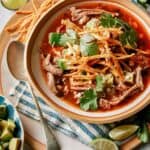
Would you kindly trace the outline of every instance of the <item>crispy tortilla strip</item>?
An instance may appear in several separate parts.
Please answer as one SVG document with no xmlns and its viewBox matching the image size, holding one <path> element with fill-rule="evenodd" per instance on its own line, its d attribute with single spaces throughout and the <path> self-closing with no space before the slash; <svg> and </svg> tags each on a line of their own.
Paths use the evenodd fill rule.
<svg viewBox="0 0 150 150">
<path fill-rule="evenodd" d="M 21 15 L 28 15 L 33 13 L 33 11 L 16 11 L 16 14 Z"/>
<path fill-rule="evenodd" d="M 32 28 L 33 30 L 33 27 L 37 21 L 38 20 L 38 16 L 34 15 L 31 21 L 29 27 L 28 25 L 28 30 L 25 36 L 26 36 L 25 40 L 27 40 L 29 36 L 29 33 L 30 35 Z"/>
<path fill-rule="evenodd" d="M 34 11 L 35 12 L 37 13 L 38 11 L 38 7 L 36 3 L 36 0 L 31 0 Z"/>
<path fill-rule="evenodd" d="M 16 30 L 18 30 L 20 25 L 22 21 L 23 20 L 18 20 L 16 23 L 6 28 L 6 31 L 10 33 L 16 32 Z"/>
<path fill-rule="evenodd" d="M 32 0 L 33 10 L 33 11 L 28 10 L 22 11 L 17 11 L 16 14 L 18 15 L 22 15 L 22 16 L 24 15 L 25 17 L 21 17 L 17 22 L 10 26 L 6 28 L 6 30 L 10 35 L 19 34 L 18 37 L 19 37 L 18 39 L 24 42 L 26 41 L 33 27 L 37 21 L 41 16 L 45 12 L 55 3 L 59 0 Z M 25 30 L 26 28 L 26 32 Z"/>
<path fill-rule="evenodd" d="M 123 55 L 119 57 L 116 58 L 119 60 L 121 60 L 130 58 L 136 55 L 134 54 L 130 54 L 132 55 Z"/>
<path fill-rule="evenodd" d="M 82 29 L 68 19 L 65 19 L 61 21 L 61 24 L 65 25 L 68 29 L 69 28 L 73 29 L 77 32 L 81 32 L 82 30 Z"/>
</svg>

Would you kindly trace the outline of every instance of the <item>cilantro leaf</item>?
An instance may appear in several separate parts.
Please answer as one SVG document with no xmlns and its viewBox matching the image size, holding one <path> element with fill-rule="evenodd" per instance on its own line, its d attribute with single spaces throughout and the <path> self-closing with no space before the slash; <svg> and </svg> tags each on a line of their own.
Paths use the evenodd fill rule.
<svg viewBox="0 0 150 150">
<path fill-rule="evenodd" d="M 83 95 L 80 99 L 80 108 L 86 111 L 91 110 L 96 110 L 98 107 L 97 99 L 97 95 L 96 90 L 92 89 L 88 89 L 90 90 L 86 90 Z"/>
<path fill-rule="evenodd" d="M 148 143 L 149 141 L 150 134 L 149 131 L 148 127 L 146 123 L 143 123 L 139 129 L 138 134 L 138 136 L 143 143 Z"/>
<path fill-rule="evenodd" d="M 81 38 L 80 40 L 80 44 L 81 54 L 84 56 L 90 56 L 95 55 L 99 53 L 99 48 L 97 42 L 96 44 L 96 40 L 92 35 L 88 34 L 84 34 Z"/>
<path fill-rule="evenodd" d="M 60 69 L 65 70 L 67 69 L 66 60 L 64 59 L 59 59 L 58 58 L 57 63 Z"/>
<path fill-rule="evenodd" d="M 77 39 L 77 34 L 74 30 L 70 29 L 68 29 L 67 28 L 66 33 L 61 33 L 51 32 L 49 35 L 49 42 L 51 45 L 62 46 L 66 47 L 67 46 L 67 42 L 71 44 L 75 44 L 78 40 Z"/>
<path fill-rule="evenodd" d="M 123 31 L 123 32 L 119 37 L 119 39 L 123 45 L 129 46 L 131 47 L 135 47 L 137 46 L 136 41 L 137 43 L 137 35 L 135 31 L 129 24 L 118 18 L 114 17 L 110 14 L 107 14 L 105 13 L 101 15 L 100 21 L 102 26 L 106 28 L 112 28 L 110 27 L 117 28 L 121 27 Z"/>
<path fill-rule="evenodd" d="M 132 29 L 129 30 L 120 35 L 120 40 L 122 44 L 127 46 L 136 47 L 137 46 L 136 41 L 137 43 L 137 37 L 136 32 Z"/>
<path fill-rule="evenodd" d="M 96 91 L 99 92 L 103 92 L 104 88 L 105 84 L 104 86 L 105 82 L 103 76 L 98 75 L 96 78 Z"/>
<path fill-rule="evenodd" d="M 95 43 L 91 43 L 87 44 L 89 43 L 85 44 L 87 43 L 82 44 L 84 43 L 80 44 L 81 52 L 83 56 L 92 56 L 98 54 L 99 50 L 98 49 L 98 45 L 94 42 Z"/>
<path fill-rule="evenodd" d="M 57 33 L 53 32 L 49 34 L 49 43 L 52 45 L 59 45 L 59 42 L 62 35 L 61 33 Z"/>
<path fill-rule="evenodd" d="M 120 19 L 116 18 L 114 18 L 111 14 L 107 14 L 106 13 L 102 14 L 100 19 L 101 23 L 102 26 L 105 27 L 109 28 L 112 27 L 121 27 L 122 25 L 122 21 Z"/>
</svg>

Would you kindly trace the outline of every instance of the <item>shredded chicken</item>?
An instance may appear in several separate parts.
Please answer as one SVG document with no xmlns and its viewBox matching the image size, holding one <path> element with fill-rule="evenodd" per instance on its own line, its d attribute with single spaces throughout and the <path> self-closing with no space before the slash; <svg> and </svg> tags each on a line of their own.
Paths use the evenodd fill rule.
<svg viewBox="0 0 150 150">
<path fill-rule="evenodd" d="M 76 7 L 72 7 L 70 8 L 72 19 L 72 21 L 78 21 L 78 23 L 82 25 L 86 23 L 88 20 L 89 22 L 90 16 L 94 16 L 99 15 L 103 13 L 108 13 L 113 15 L 114 16 L 118 16 L 118 13 L 114 13 L 107 11 L 106 11 L 102 9 L 96 9 L 98 8 L 92 9 L 77 9 Z"/>
<path fill-rule="evenodd" d="M 142 76 L 141 73 L 142 69 L 141 67 L 137 67 L 136 72 L 136 84 L 134 85 L 130 88 L 124 92 L 123 93 L 122 95 L 117 97 L 113 97 L 113 98 L 112 100 L 108 100 L 103 98 L 100 99 L 99 104 L 101 108 L 106 109 L 110 109 L 112 105 L 113 106 L 114 106 L 118 104 L 124 100 L 126 100 L 124 99 L 132 95 L 133 95 L 134 92 L 138 90 L 142 90 L 144 89 L 144 85 L 142 80 Z"/>
<path fill-rule="evenodd" d="M 136 72 L 136 84 L 142 91 L 144 88 L 144 86 L 142 76 L 142 68 L 141 67 L 137 67 Z"/>
<path fill-rule="evenodd" d="M 44 70 L 48 71 L 49 72 L 54 75 L 61 76 L 63 72 L 62 71 L 62 70 L 58 68 L 51 64 L 50 59 L 50 54 L 48 54 L 43 60 L 42 67 L 43 65 Z"/>
<path fill-rule="evenodd" d="M 49 71 L 47 74 L 48 84 L 49 88 L 53 91 L 51 92 L 57 93 L 57 91 L 55 85 L 54 77 Z"/>
<path fill-rule="evenodd" d="M 150 52 L 149 55 L 147 53 L 146 55 L 141 53 L 140 52 L 139 50 L 139 54 L 137 54 L 131 58 L 129 62 L 130 64 L 130 66 L 134 67 L 138 66 L 136 65 L 143 67 L 141 68 L 146 69 L 150 67 L 149 65 L 150 63 Z"/>
</svg>

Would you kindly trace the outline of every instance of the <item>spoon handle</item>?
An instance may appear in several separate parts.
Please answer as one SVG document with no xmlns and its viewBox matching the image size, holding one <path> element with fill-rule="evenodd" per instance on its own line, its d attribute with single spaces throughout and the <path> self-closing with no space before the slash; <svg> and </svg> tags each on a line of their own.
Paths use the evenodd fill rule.
<svg viewBox="0 0 150 150">
<path fill-rule="evenodd" d="M 44 134 L 45 132 L 46 140 L 46 149 L 49 150 L 60 150 L 60 148 L 59 144 L 58 144 L 56 139 L 53 133 L 51 128 L 49 127 L 48 126 L 47 122 L 44 118 L 41 110 L 37 99 L 34 93 L 33 89 L 29 83 L 28 84 L 28 85 L 31 91 L 32 97 L 35 102 L 37 109 L 38 112 L 40 117 L 41 124 L 43 128 Z"/>
</svg>

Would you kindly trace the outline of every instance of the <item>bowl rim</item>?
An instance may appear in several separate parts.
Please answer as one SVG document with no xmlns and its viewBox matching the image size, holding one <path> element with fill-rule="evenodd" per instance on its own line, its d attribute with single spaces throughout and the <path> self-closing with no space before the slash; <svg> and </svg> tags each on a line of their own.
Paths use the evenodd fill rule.
<svg viewBox="0 0 150 150">
<path fill-rule="evenodd" d="M 145 96 L 145 97 L 135 108 L 119 114 L 110 116 L 111 117 L 88 117 L 77 114 L 70 111 L 66 109 L 59 106 L 50 99 L 49 98 L 44 92 L 42 92 L 41 88 L 37 85 L 35 80 L 31 71 L 31 67 L 28 61 L 29 59 L 29 51 L 31 44 L 33 40 L 32 38 L 38 26 L 42 20 L 44 20 L 49 13 L 58 7 L 62 5 L 67 6 L 65 5 L 71 4 L 71 2 L 77 3 L 82 1 L 80 0 L 71 0 L 67 2 L 65 1 L 67 0 L 59 0 L 61 1 L 57 3 L 48 10 L 41 18 L 36 24 L 32 30 L 27 42 L 25 46 L 25 57 L 24 62 L 25 60 L 25 67 L 27 71 L 28 79 L 31 84 L 42 98 L 53 108 L 60 113 L 62 113 L 65 115 L 70 117 L 71 118 L 87 122 L 92 123 L 109 123 L 117 121 L 122 120 L 131 116 L 138 112 L 148 105 L 150 103 L 149 100 L 150 93 Z M 128 1 L 131 7 L 136 8 L 137 12 L 138 10 L 138 15 L 142 20 L 146 22 L 147 26 L 150 27 L 150 21 L 147 14 L 146 13 L 136 6 L 130 1 Z M 128 2 L 125 0 L 120 1 L 118 0 L 109 0 L 110 2 L 114 2 L 114 3 L 118 2 L 118 4 L 123 5 L 122 2 Z M 144 15 L 144 19 L 140 17 Z M 81 2 L 87 1 L 89 0 L 84 0 Z M 104 2 L 104 0 L 100 0 L 103 2 Z M 134 11 L 130 9 L 130 10 L 134 12 Z M 97 1 L 99 0 L 94 0 Z M 140 14 L 142 15 L 139 15 Z"/>
<path fill-rule="evenodd" d="M 25 138 L 24 134 L 24 130 L 23 126 L 22 121 L 18 112 L 14 106 L 10 101 L 9 99 L 2 95 L 0 95 L 0 98 L 3 98 L 4 99 L 4 103 L 5 101 L 7 106 L 8 104 L 12 106 L 12 107 L 15 112 L 16 116 L 19 120 L 20 124 L 20 128 L 22 133 L 20 139 L 21 137 L 21 146 L 20 150 L 23 150 L 24 144 L 24 138 Z"/>
</svg>

